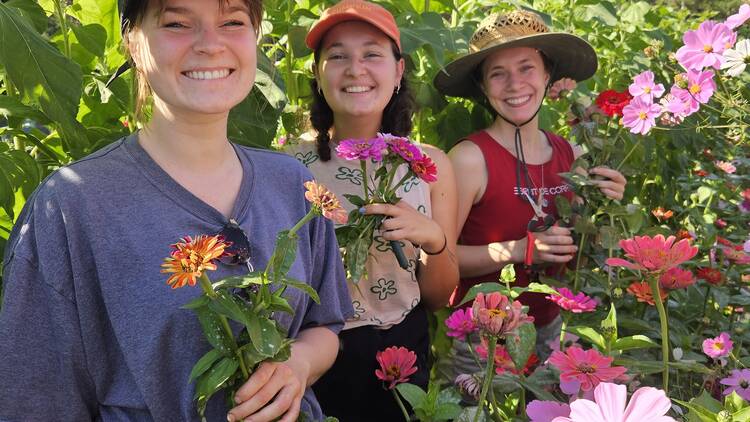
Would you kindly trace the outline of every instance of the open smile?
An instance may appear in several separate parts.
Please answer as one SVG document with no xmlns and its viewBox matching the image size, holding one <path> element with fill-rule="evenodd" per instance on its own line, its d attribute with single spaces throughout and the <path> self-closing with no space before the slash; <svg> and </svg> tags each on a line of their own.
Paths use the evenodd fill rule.
<svg viewBox="0 0 750 422">
<path fill-rule="evenodd" d="M 364 93 L 372 91 L 375 88 L 371 86 L 361 85 L 357 85 L 353 86 L 348 86 L 343 88 L 343 91 L 347 93 Z"/>
<path fill-rule="evenodd" d="M 503 101 L 505 102 L 511 106 L 516 107 L 525 105 L 527 103 L 531 100 L 532 96 L 530 95 L 526 95 L 524 96 L 507 98 Z"/>
<path fill-rule="evenodd" d="M 190 79 L 195 80 L 215 80 L 227 78 L 231 74 L 235 71 L 233 70 L 235 69 L 226 68 L 222 69 L 206 70 L 194 70 L 182 72 L 183 75 Z"/>
</svg>

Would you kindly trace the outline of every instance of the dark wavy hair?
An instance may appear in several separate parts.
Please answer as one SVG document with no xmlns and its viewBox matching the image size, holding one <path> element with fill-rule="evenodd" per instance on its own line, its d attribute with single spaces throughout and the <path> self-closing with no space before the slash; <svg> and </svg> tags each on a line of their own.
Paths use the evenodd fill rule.
<svg viewBox="0 0 750 422">
<path fill-rule="evenodd" d="M 401 79 L 399 91 L 393 95 L 384 109 L 380 127 L 380 132 L 392 134 L 398 136 L 409 136 L 412 130 L 412 118 L 415 108 L 415 102 L 404 73 Z M 333 111 L 323 96 L 319 91 L 317 82 L 314 78 L 311 82 L 313 99 L 310 114 L 311 125 L 317 133 L 316 142 L 318 155 L 322 161 L 329 161 L 331 157 L 329 131 L 333 125 L 334 121 Z M 396 61 L 400 60 L 402 56 L 395 43 L 391 41 L 392 50 Z M 315 64 L 316 68 L 320 57 L 320 47 L 314 52 Z"/>
</svg>

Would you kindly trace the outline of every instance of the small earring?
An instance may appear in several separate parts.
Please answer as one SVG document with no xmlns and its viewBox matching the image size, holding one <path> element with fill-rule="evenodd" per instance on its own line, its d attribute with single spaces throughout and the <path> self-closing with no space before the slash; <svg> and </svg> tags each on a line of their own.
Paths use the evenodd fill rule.
<svg viewBox="0 0 750 422">
<path fill-rule="evenodd" d="M 395 91 L 395 93 L 397 96 L 400 90 L 400 84 L 396 86 Z"/>
<path fill-rule="evenodd" d="M 317 87 L 317 91 L 318 93 L 321 97 L 323 96 L 322 92 L 322 88 L 318 85 Z"/>
</svg>

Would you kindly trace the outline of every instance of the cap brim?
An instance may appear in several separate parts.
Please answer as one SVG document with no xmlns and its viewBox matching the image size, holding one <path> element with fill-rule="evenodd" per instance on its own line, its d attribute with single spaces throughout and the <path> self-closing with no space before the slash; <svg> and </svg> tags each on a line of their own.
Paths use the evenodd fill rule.
<svg viewBox="0 0 750 422">
<path fill-rule="evenodd" d="M 395 42 L 400 51 L 401 46 L 398 34 L 391 33 L 384 28 L 382 21 L 357 13 L 343 12 L 339 12 L 320 21 L 311 28 L 305 39 L 306 44 L 311 50 L 316 50 L 324 35 L 334 26 L 340 23 L 351 21 L 360 21 L 368 23 L 379 29 Z"/>
<path fill-rule="evenodd" d="M 480 65 L 486 57 L 499 50 L 516 47 L 531 47 L 542 51 L 554 64 L 554 72 L 551 76 L 551 82 L 567 77 L 579 81 L 587 79 L 594 75 L 598 66 L 597 56 L 593 48 L 589 43 L 577 36 L 565 33 L 541 33 L 522 37 L 463 56 L 446 65 L 435 77 L 433 83 L 437 90 L 447 96 L 470 98 L 479 98 L 483 95 L 473 76 L 475 69 Z"/>
</svg>

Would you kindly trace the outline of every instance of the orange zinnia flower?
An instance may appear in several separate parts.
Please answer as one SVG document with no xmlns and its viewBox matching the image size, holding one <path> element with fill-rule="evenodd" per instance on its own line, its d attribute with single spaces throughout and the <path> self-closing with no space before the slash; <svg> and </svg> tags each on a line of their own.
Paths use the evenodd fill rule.
<svg viewBox="0 0 750 422">
<path fill-rule="evenodd" d="M 661 222 L 667 220 L 673 216 L 674 214 L 672 210 L 666 210 L 662 207 L 658 207 L 655 209 L 651 211 L 652 215 L 654 215 L 659 222 Z"/>
<path fill-rule="evenodd" d="M 655 303 L 649 284 L 645 281 L 632 283 L 627 289 L 627 291 L 635 296 L 637 301 L 647 303 L 653 306 Z M 662 301 L 667 297 L 668 293 L 660 288 L 659 291 Z"/>
<path fill-rule="evenodd" d="M 321 211 L 324 217 L 329 219 L 339 224 L 345 224 L 348 220 L 348 215 L 341 205 L 336 196 L 323 185 L 313 181 L 308 181 L 303 184 L 307 190 L 304 197 L 315 207 Z"/>
<path fill-rule="evenodd" d="M 173 273 L 166 282 L 174 289 L 187 285 L 194 286 L 197 280 L 206 270 L 216 270 L 216 265 L 212 262 L 225 254 L 225 250 L 229 245 L 222 236 L 218 235 L 211 236 L 207 235 L 201 235 L 194 239 L 189 236 L 183 237 L 181 241 L 172 245 L 173 251 L 170 256 L 164 259 L 161 273 Z"/>
</svg>

